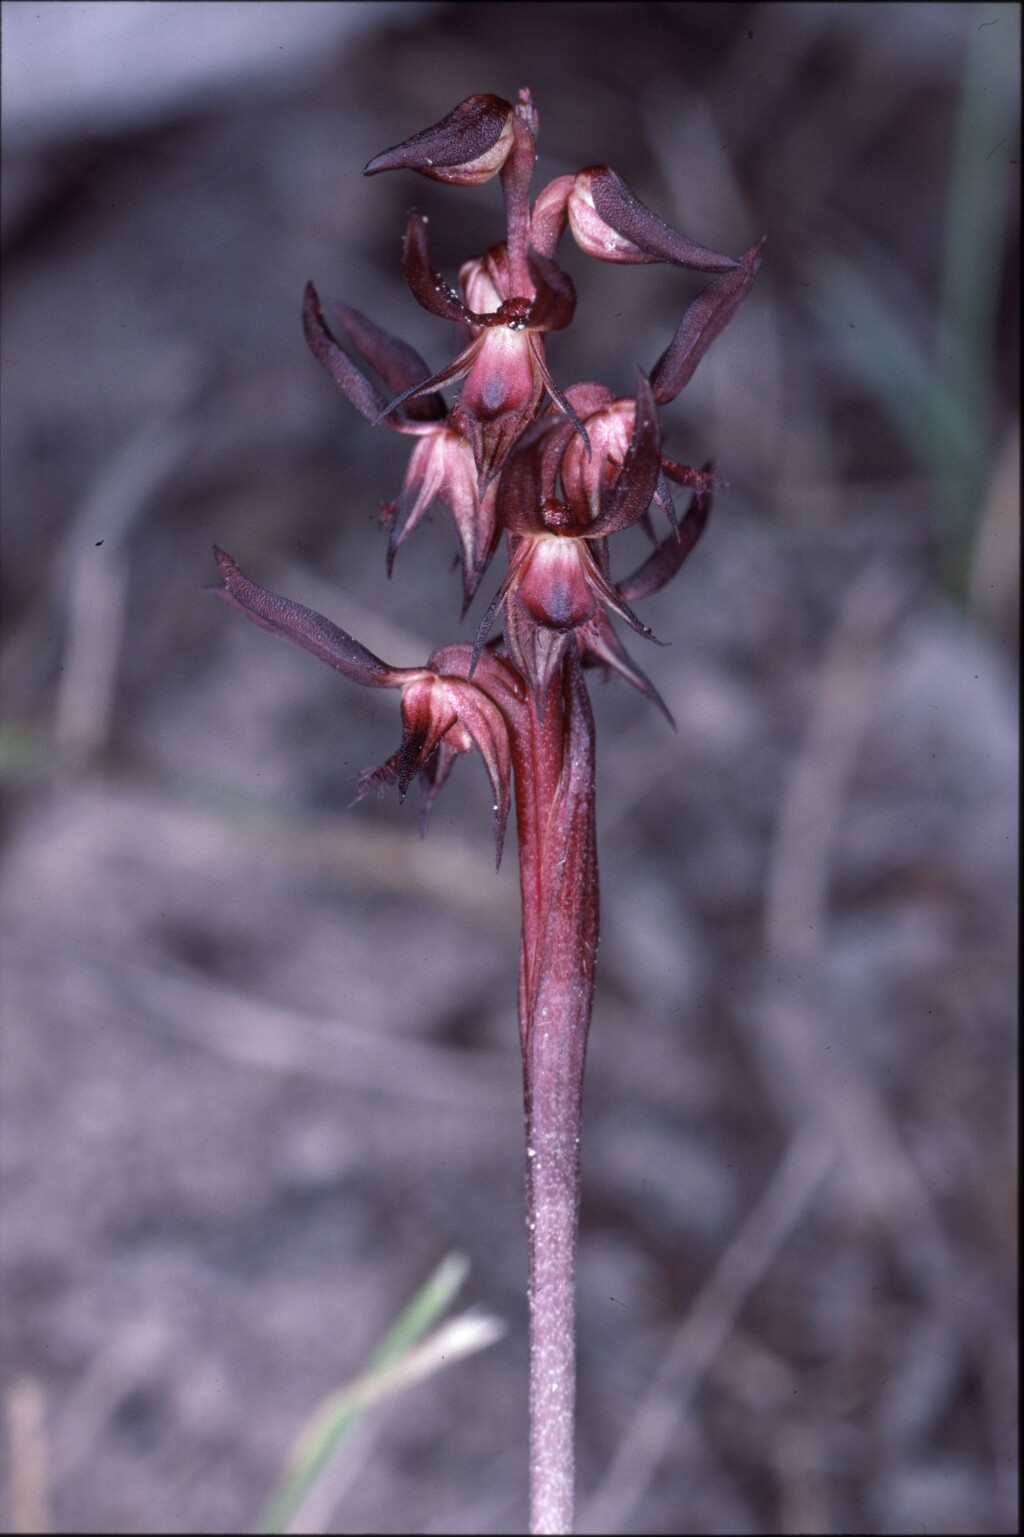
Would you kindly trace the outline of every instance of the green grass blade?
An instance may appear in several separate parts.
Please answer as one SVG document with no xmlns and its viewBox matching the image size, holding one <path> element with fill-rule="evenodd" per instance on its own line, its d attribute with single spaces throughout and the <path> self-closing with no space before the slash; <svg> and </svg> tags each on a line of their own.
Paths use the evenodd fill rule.
<svg viewBox="0 0 1024 1537">
<path fill-rule="evenodd" d="M 316 1410 L 295 1447 L 289 1467 L 253 1529 L 256 1534 L 283 1533 L 334 1457 L 348 1433 L 371 1405 L 430 1376 L 440 1367 L 493 1343 L 503 1331 L 499 1321 L 469 1312 L 428 1333 L 456 1296 L 468 1271 L 468 1261 L 461 1255 L 449 1255 L 426 1281 L 371 1355 L 365 1372 L 337 1392 Z"/>
</svg>

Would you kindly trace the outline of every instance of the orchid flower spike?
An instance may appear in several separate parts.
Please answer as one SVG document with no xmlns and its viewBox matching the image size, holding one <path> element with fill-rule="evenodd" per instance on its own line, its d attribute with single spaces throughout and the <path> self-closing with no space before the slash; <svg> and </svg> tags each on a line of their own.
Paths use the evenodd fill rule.
<svg viewBox="0 0 1024 1537">
<path fill-rule="evenodd" d="M 458 188 L 500 179 L 506 214 L 504 238 L 461 266 L 455 286 L 433 264 L 425 214 L 409 212 L 401 257 L 408 286 L 423 309 L 457 327 L 456 356 L 435 372 L 418 352 L 348 305 L 335 303 L 330 325 L 314 285 L 306 287 L 301 320 L 311 352 L 349 402 L 367 420 L 413 440 L 399 495 L 383 507 L 389 576 L 397 552 L 437 501 L 453 516 L 462 571 L 463 615 L 503 542 L 509 565 L 472 644 L 443 645 L 418 668 L 391 667 L 322 615 L 255 585 L 222 550 L 214 550 L 222 581 L 209 591 L 245 618 L 325 662 L 351 682 L 400 693 L 401 744 L 381 765 L 360 775 L 358 796 L 395 783 L 401 799 L 419 778 L 424 818 L 460 756 L 479 752 L 491 786 L 497 856 L 500 861 L 514 783 L 522 910 L 519 1003 L 526 1121 L 530 1337 L 530 1531 L 548 1533 L 573 1531 L 574 1293 L 583 1074 L 599 935 L 594 730 L 584 668 L 620 675 L 672 719 L 653 684 L 631 660 L 613 621 L 654 639 L 630 606 L 665 586 L 693 551 L 708 521 L 718 471 L 680 463 L 664 454 L 658 408 L 675 399 L 750 290 L 761 267 L 763 240 L 737 260 L 695 242 L 663 222 L 607 164 L 557 176 L 530 203 L 539 119 L 527 90 L 513 102 L 487 92 L 468 97 L 435 123 L 370 160 L 365 175 L 403 169 Z M 711 275 L 648 376 L 637 368 L 633 394 L 622 398 L 598 383 L 555 384 L 546 357 L 547 339 L 575 318 L 576 288 L 554 258 L 567 230 L 587 256 L 617 264 L 665 263 Z M 609 551 L 613 536 L 637 525 L 653 547 L 631 576 L 615 581 Z M 673 485 L 693 493 L 682 517 L 675 512 Z M 665 515 L 669 531 L 656 532 L 652 508 Z M 501 610 L 504 636 L 487 640 Z"/>
</svg>

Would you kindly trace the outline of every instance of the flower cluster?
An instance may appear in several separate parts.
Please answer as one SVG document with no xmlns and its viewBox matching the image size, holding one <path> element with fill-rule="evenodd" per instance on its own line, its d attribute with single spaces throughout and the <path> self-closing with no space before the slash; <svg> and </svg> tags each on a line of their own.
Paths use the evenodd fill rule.
<svg viewBox="0 0 1024 1537">
<path fill-rule="evenodd" d="M 444 504 L 454 520 L 461 562 L 464 615 L 505 535 L 509 566 L 477 631 L 475 645 L 446 647 L 421 669 L 391 669 L 327 620 L 249 583 L 230 558 L 217 551 L 223 585 L 213 590 L 254 621 L 323 658 L 355 682 L 401 689 L 404 735 L 399 751 L 362 784 L 398 782 L 400 794 L 421 774 L 428 807 L 459 754 L 479 750 L 493 786 L 499 855 L 509 803 L 514 714 L 528 705 L 539 716 L 568 659 L 620 674 L 668 713 L 612 626 L 613 616 L 642 636 L 651 636 L 630 605 L 660 588 L 677 572 L 703 532 L 717 480 L 713 464 L 691 469 L 664 454 L 657 408 L 674 399 L 755 281 L 763 241 L 737 260 L 704 247 L 673 230 L 640 202 L 611 168 L 600 165 L 554 179 L 530 202 L 530 186 L 536 160 L 537 114 L 525 89 L 514 106 L 494 95 L 473 95 L 433 126 L 371 160 L 364 174 L 403 169 L 458 186 L 474 186 L 500 175 L 507 216 L 507 239 L 462 266 L 454 287 L 432 265 L 425 215 L 408 214 L 402 264 L 411 292 L 424 309 L 458 328 L 457 356 L 434 373 L 416 351 L 347 305 L 333 305 L 334 335 L 313 284 L 306 286 L 302 320 L 309 347 L 351 404 L 367 419 L 415 440 L 399 496 L 385 507 L 389 574 L 397 551 L 435 503 Z M 548 367 L 546 337 L 569 326 L 577 306 L 574 285 L 554 257 L 567 230 L 586 255 L 612 263 L 668 263 L 713 275 L 648 376 L 637 369 L 633 396 L 622 398 L 590 381 L 560 388 Z M 610 537 L 638 523 L 649 535 L 653 552 L 631 577 L 613 580 L 609 552 Z M 672 484 L 692 493 L 681 520 L 673 504 Z M 501 613 L 504 645 L 487 641 Z M 655 507 L 669 525 L 660 538 L 651 519 Z M 462 382 L 450 405 L 441 391 Z"/>
</svg>

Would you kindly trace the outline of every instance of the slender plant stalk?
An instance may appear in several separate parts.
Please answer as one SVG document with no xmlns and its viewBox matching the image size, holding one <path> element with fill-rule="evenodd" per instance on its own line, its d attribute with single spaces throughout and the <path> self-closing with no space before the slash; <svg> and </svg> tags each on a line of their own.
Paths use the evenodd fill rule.
<svg viewBox="0 0 1024 1537">
<path fill-rule="evenodd" d="M 595 827 L 593 718 L 575 649 L 552 684 L 543 718 L 527 703 L 524 731 L 513 735 L 523 913 L 519 998 L 524 1070 L 530 1341 L 530 1527 L 532 1533 L 568 1533 L 573 1526 L 575 1391 L 575 1259 L 580 1187 L 580 1134 L 585 1053 L 592 1003 L 599 914 Z"/>
</svg>

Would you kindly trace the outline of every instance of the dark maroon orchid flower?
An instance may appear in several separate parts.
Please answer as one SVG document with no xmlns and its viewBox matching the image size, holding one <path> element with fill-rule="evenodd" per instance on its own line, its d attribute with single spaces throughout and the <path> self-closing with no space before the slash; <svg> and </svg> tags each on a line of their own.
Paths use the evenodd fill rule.
<svg viewBox="0 0 1024 1537">
<path fill-rule="evenodd" d="M 312 352 L 357 412 L 414 441 L 399 497 L 385 506 L 389 575 L 398 549 L 438 500 L 451 511 L 458 535 L 465 611 L 505 533 L 509 565 L 472 644 L 441 646 L 421 668 L 392 668 L 323 616 L 256 586 L 218 549 L 221 585 L 210 590 L 253 623 L 315 655 L 353 682 L 401 693 L 402 743 L 380 767 L 360 775 L 358 799 L 372 787 L 396 784 L 401 798 L 419 777 L 425 816 L 460 756 L 479 752 L 491 785 L 498 859 L 515 791 L 522 912 L 519 1000 L 526 1119 L 529 1252 L 531 1533 L 566 1533 L 573 1529 L 574 1277 L 583 1068 L 592 1003 L 599 909 L 594 810 L 594 729 L 584 669 L 622 676 L 672 719 L 656 688 L 632 660 L 612 624 L 615 618 L 653 639 L 631 607 L 674 578 L 705 529 L 718 476 L 712 463 L 696 469 L 664 455 L 657 409 L 677 396 L 750 290 L 761 266 L 763 240 L 737 261 L 694 242 L 665 224 L 604 164 L 555 178 L 530 202 L 538 120 L 527 90 L 513 104 L 489 93 L 470 96 L 435 124 L 370 160 L 366 175 L 404 168 L 453 186 L 475 186 L 500 175 L 507 238 L 461 266 L 457 289 L 432 264 L 425 215 L 409 214 L 403 249 L 404 274 L 419 305 L 458 328 L 460 351 L 437 373 L 413 349 L 347 305 L 333 306 L 345 345 L 332 334 L 312 284 L 306 288 L 302 323 Z M 559 389 L 548 370 L 544 339 L 573 320 L 577 293 L 554 257 L 567 228 L 586 255 L 622 264 L 662 262 L 712 275 L 648 377 L 638 370 L 632 398 L 590 382 Z M 653 549 L 630 577 L 612 580 L 609 541 L 635 524 L 647 532 Z M 693 493 L 682 519 L 675 514 L 673 485 Z M 501 609 L 503 642 L 485 644 Z M 664 513 L 670 529 L 658 537 L 651 508 Z M 449 407 L 441 391 L 461 386 Z"/>
<path fill-rule="evenodd" d="M 430 258 L 426 219 L 415 211 L 409 214 L 402 260 L 413 296 L 430 313 L 465 327 L 471 340 L 445 368 L 404 390 L 384 410 L 387 415 L 422 395 L 465 379 L 451 418 L 473 443 L 481 485 L 485 488 L 499 471 L 513 444 L 538 413 L 545 390 L 581 433 L 582 427 L 547 367 L 542 337 L 549 331 L 564 329 L 572 320 L 577 298 L 570 278 L 549 259 L 529 249 L 525 255 L 526 281 L 515 291 L 509 246 L 505 242 L 463 268 L 460 277 L 465 300 L 439 275 Z"/>
<path fill-rule="evenodd" d="M 651 504 L 660 476 L 660 434 L 657 412 L 648 381 L 638 372 L 633 431 L 619 470 L 608 487 L 602 486 L 596 508 L 588 498 L 563 499 L 556 494 L 558 470 L 565 451 L 566 428 L 555 418 L 546 418 L 524 436 L 499 483 L 498 501 L 500 525 L 513 537 L 508 573 L 477 632 L 476 651 L 481 648 L 500 607 L 505 607 L 505 645 L 531 687 L 538 706 L 543 704 L 552 678 L 570 644 L 571 632 L 591 623 L 603 607 L 616 614 L 640 634 L 651 635 L 608 580 L 603 540 L 641 520 Z"/>
<path fill-rule="evenodd" d="M 499 524 L 511 535 L 509 570 L 478 629 L 475 646 L 478 655 L 500 608 L 504 608 L 504 642 L 540 705 L 575 634 L 585 660 L 624 677 L 669 715 L 653 686 L 629 658 L 608 621 L 612 613 L 648 639 L 655 637 L 633 612 L 628 600 L 655 592 L 675 574 L 694 547 L 707 521 L 716 474 L 711 464 L 697 472 L 661 456 L 657 411 L 650 384 L 638 370 L 636 398 L 618 401 L 599 385 L 576 386 L 571 393 L 592 434 L 594 455 L 585 461 L 570 428 L 556 417 L 544 417 L 523 436 L 498 485 Z M 673 530 L 635 574 L 617 585 L 610 580 L 606 539 L 648 517 L 648 510 L 667 474 L 694 487 L 696 494 L 681 527 L 669 497 L 666 504 Z"/>
<path fill-rule="evenodd" d="M 389 576 L 397 551 L 438 499 L 451 510 L 458 537 L 463 586 L 463 613 L 467 610 L 497 542 L 494 485 L 481 492 L 471 439 L 458 429 L 437 391 L 418 389 L 429 373 L 426 364 L 415 350 L 376 326 L 352 307 L 336 304 L 333 309 L 355 349 L 391 389 L 405 389 L 407 397 L 400 410 L 388 411 L 384 397 L 346 354 L 328 329 L 316 290 L 310 282 L 306 289 L 303 310 L 304 331 L 311 350 L 355 408 L 374 423 L 383 421 L 394 430 L 419 439 L 412 452 L 398 499 L 384 505 L 383 517 L 390 530 L 387 558 Z"/>
<path fill-rule="evenodd" d="M 413 777 L 424 774 L 424 812 L 428 811 L 457 757 L 478 749 L 484 762 L 494 795 L 494 830 L 499 864 L 510 805 L 511 762 L 508 732 L 502 711 L 486 691 L 486 683 L 500 684 L 503 699 L 509 698 L 510 683 L 494 670 L 502 665 L 491 657 L 474 682 L 469 681 L 471 653 L 468 647 L 449 647 L 435 653 L 424 668 L 396 668 L 386 664 L 332 622 L 311 609 L 263 589 L 245 577 L 231 557 L 215 546 L 214 553 L 223 584 L 205 589 L 253 622 L 326 662 L 350 680 L 371 687 L 400 689 L 404 737 L 398 750 L 383 765 L 360 776 L 360 798 L 371 785 L 397 784 L 403 800 Z"/>
<path fill-rule="evenodd" d="M 528 285 L 526 257 L 529 234 L 529 187 L 536 161 L 535 139 L 539 122 L 528 90 L 523 89 L 515 107 L 498 96 L 483 94 L 467 98 L 436 124 L 371 160 L 363 171 L 367 176 L 394 169 L 412 169 L 435 180 L 477 185 L 500 171 L 506 206 L 510 268 L 515 292 L 524 293 Z"/>
</svg>

